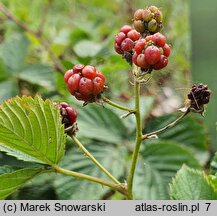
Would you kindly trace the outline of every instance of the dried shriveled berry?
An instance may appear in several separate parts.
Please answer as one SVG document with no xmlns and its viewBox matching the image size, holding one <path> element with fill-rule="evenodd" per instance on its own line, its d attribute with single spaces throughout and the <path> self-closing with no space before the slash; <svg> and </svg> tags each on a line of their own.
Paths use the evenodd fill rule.
<svg viewBox="0 0 217 216">
<path fill-rule="evenodd" d="M 89 65 L 86 66 L 78 64 L 73 67 L 73 69 L 69 70 L 65 73 L 64 79 L 68 89 L 70 93 L 74 96 L 79 100 L 82 100 L 86 102 L 86 103 L 93 102 L 97 101 L 100 98 L 100 94 L 104 91 L 105 85 L 104 87 L 105 82 L 105 78 L 103 74 L 94 67 Z"/>
<path fill-rule="evenodd" d="M 203 113 L 204 111 L 204 104 L 205 104 L 209 103 L 211 92 L 208 87 L 207 85 L 203 85 L 203 84 L 196 85 L 194 84 L 191 89 L 190 93 L 187 96 L 190 102 L 190 108 L 191 110 L 196 112 Z"/>
</svg>

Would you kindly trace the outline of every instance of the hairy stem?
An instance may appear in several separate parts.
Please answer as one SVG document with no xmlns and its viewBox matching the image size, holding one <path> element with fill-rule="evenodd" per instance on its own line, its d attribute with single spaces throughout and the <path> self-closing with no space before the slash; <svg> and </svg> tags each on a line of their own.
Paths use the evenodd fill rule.
<svg viewBox="0 0 217 216">
<path fill-rule="evenodd" d="M 70 176 L 78 178 L 83 179 L 100 184 L 106 186 L 110 187 L 111 188 L 116 191 L 117 191 L 126 196 L 127 196 L 127 191 L 124 185 L 119 184 L 115 184 L 104 180 L 99 178 L 95 177 L 80 173 L 72 171 L 65 169 L 62 168 L 56 165 L 53 165 L 53 170 L 54 168 L 55 172 L 60 173 L 64 175 Z"/>
<path fill-rule="evenodd" d="M 57 71 L 63 74 L 65 71 L 65 69 L 58 58 L 55 55 L 50 48 L 49 42 L 44 38 L 41 32 L 37 31 L 35 31 L 29 28 L 29 26 L 25 23 L 19 20 L 15 15 L 10 12 L 6 6 L 2 3 L 0 3 L 0 12 L 2 12 L 7 18 L 15 23 L 21 28 L 25 31 L 33 35 L 39 39 L 41 43 L 44 47 L 45 49 L 49 54 L 54 66 Z"/>
<path fill-rule="evenodd" d="M 142 139 L 142 129 L 140 111 L 140 83 L 135 80 L 134 82 L 135 100 L 135 108 L 136 126 L 136 142 L 133 154 L 131 166 L 130 171 L 128 178 L 128 199 L 134 199 L 133 196 L 133 183 L 135 170 L 137 162 L 139 151 Z"/>
<path fill-rule="evenodd" d="M 128 108 L 118 104 L 112 101 L 105 97 L 102 97 L 102 100 L 108 104 L 121 110 L 128 111 L 130 113 L 135 113 L 135 110 L 133 109 Z"/>
<path fill-rule="evenodd" d="M 175 120 L 162 128 L 153 132 L 149 133 L 143 135 L 142 138 L 144 140 L 148 138 L 153 135 L 156 135 L 174 126 L 182 119 L 190 112 L 190 109 L 186 109 L 188 110 L 185 112 Z"/>
<path fill-rule="evenodd" d="M 97 161 L 94 157 L 82 144 L 73 134 L 71 137 L 72 139 L 84 153 L 87 157 L 103 171 L 114 183 L 122 185 L 121 184 L 111 173 L 110 173 Z"/>
</svg>

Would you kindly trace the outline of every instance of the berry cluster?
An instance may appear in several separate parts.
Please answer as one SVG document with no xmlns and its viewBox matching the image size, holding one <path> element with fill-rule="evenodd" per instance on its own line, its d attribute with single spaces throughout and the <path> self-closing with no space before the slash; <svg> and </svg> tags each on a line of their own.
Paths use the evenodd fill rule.
<svg viewBox="0 0 217 216">
<path fill-rule="evenodd" d="M 94 102 L 99 98 L 101 93 L 103 92 L 105 88 L 104 84 L 105 82 L 105 78 L 103 74 L 95 68 L 92 66 L 88 65 L 86 66 L 81 64 L 77 64 L 71 69 L 66 72 L 64 76 L 64 80 L 67 85 L 69 91 L 72 95 L 76 97 L 76 99 L 85 101 L 86 103 L 90 102 Z"/>
<path fill-rule="evenodd" d="M 147 7 L 144 9 L 138 9 L 134 14 L 134 21 L 133 23 L 134 27 L 138 32 L 143 33 L 147 32 L 150 33 L 154 33 L 159 32 L 163 29 L 162 20 L 163 17 L 161 11 L 155 6 L 149 6 L 151 7 Z"/>
<path fill-rule="evenodd" d="M 70 132 L 75 133 L 77 130 L 77 126 L 76 122 L 77 116 L 77 112 L 74 108 L 70 107 L 67 103 L 63 102 L 59 103 L 54 103 L 54 105 L 58 107 L 60 111 L 60 114 L 62 118 L 62 124 L 64 124 L 65 129 L 70 127 L 72 126 L 71 130 L 70 131 Z"/>
<path fill-rule="evenodd" d="M 115 36 L 114 47 L 116 52 L 120 54 L 124 54 L 124 52 L 132 52 L 132 51 L 134 47 L 134 42 L 138 40 L 140 37 L 141 36 L 140 33 L 133 29 L 129 25 L 125 25 L 123 26 L 122 26 L 119 33 Z"/>
<path fill-rule="evenodd" d="M 138 40 L 135 45 L 133 57 L 132 57 L 134 64 L 140 67 L 144 70 L 147 71 L 151 71 L 152 69 L 157 70 L 164 68 L 168 63 L 168 59 L 167 58 L 170 54 L 170 47 L 166 42 L 166 37 L 160 33 L 159 32 L 152 35 L 150 35 L 143 39 Z"/>
<path fill-rule="evenodd" d="M 210 99 L 211 91 L 209 90 L 207 85 L 199 84 L 198 86 L 194 84 L 189 94 L 187 95 L 189 100 L 190 100 L 190 107 L 197 111 L 202 111 L 204 110 L 203 106 L 208 103 Z"/>
</svg>

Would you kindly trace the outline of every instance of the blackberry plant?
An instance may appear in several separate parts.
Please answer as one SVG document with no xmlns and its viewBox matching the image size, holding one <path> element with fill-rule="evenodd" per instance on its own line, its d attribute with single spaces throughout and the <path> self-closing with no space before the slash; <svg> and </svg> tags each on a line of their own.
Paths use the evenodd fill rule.
<svg viewBox="0 0 217 216">
<path fill-rule="evenodd" d="M 158 139 L 158 135 L 175 126 L 192 112 L 203 114 L 205 110 L 204 105 L 209 103 L 211 92 L 206 84 L 193 85 L 191 90 L 187 96 L 185 107 L 179 110 L 184 112 L 174 119 L 164 119 L 165 124 L 154 130 L 152 128 L 153 122 L 148 131 L 144 130 L 142 119 L 142 102 L 140 93 L 142 87 L 153 74 L 158 73 L 153 71 L 162 69 L 168 65 L 170 53 L 172 49 L 165 35 L 161 33 L 163 26 L 163 15 L 161 9 L 155 6 L 150 6 L 135 11 L 132 22 L 133 27 L 124 24 L 114 38 L 114 50 L 131 65 L 132 84 L 134 91 L 134 104 L 128 107 L 114 102 L 106 97 L 104 93 L 107 89 L 105 76 L 93 66 L 78 63 L 64 73 L 65 84 L 70 94 L 85 105 L 90 106 L 93 112 L 89 112 L 85 107 L 78 110 L 65 102 L 54 102 L 48 99 L 44 100 L 38 95 L 33 98 L 29 96 L 17 97 L 6 100 L 0 105 L 0 150 L 30 164 L 24 168 L 0 169 L 0 198 L 4 199 L 31 179 L 38 175 L 56 173 L 71 177 L 72 182 L 85 180 L 95 184 L 102 185 L 111 190 L 121 194 L 124 199 L 131 199 L 143 198 L 143 183 L 146 188 L 152 184 L 151 176 L 158 176 L 152 173 L 160 169 L 166 185 L 158 187 L 159 197 L 164 194 L 164 198 L 179 199 L 217 199 L 216 175 L 206 174 L 195 169 L 200 166 L 196 159 L 191 159 L 193 155 L 178 145 L 162 141 L 159 145 L 148 141 Z M 105 146 L 96 142 L 95 146 L 86 146 L 79 139 L 79 124 L 76 120 L 83 111 L 85 123 L 91 122 L 83 133 L 91 135 L 91 129 L 95 128 L 96 120 L 100 119 L 105 130 L 99 130 L 98 134 L 105 143 L 109 143 L 107 136 L 110 129 L 115 135 L 109 138 L 120 144 L 120 138 L 117 131 L 121 130 L 121 137 L 126 138 L 128 131 L 125 126 L 115 114 L 104 108 L 107 104 L 126 113 L 122 115 L 123 121 L 133 117 L 135 124 L 135 130 L 130 130 L 130 138 L 135 140 L 133 145 L 127 148 L 121 143 L 117 148 L 113 146 L 105 151 Z M 81 157 L 70 157 L 71 164 L 62 162 L 66 156 L 66 137 L 70 137 L 77 148 L 73 147 L 72 151 L 80 150 Z M 189 188 L 198 180 L 201 186 L 196 193 L 190 193 Z M 114 159 L 113 166 L 108 169 L 105 160 L 111 154 Z M 94 164 L 93 174 L 84 173 L 89 163 Z M 54 59 L 57 68 L 61 73 L 63 70 L 58 61 Z M 150 166 L 155 157 L 160 161 L 156 166 Z M 130 155 L 130 166 L 122 165 Z M 81 170 L 78 169 L 77 164 L 81 164 L 84 159 L 86 161 Z M 175 173 L 184 163 L 192 167 L 183 166 L 174 178 Z M 124 157 L 117 151 L 123 148 Z M 58 185 L 60 192 L 64 184 Z M 103 158 L 97 154 L 103 152 Z M 91 106 L 95 103 L 101 107 Z M 163 160 L 165 167 L 160 166 Z M 102 113 L 110 113 L 109 117 Z M 143 177 L 137 173 L 145 173 Z M 142 160 L 138 158 L 141 153 Z M 92 149 L 97 153 L 92 154 Z M 129 121 L 127 125 L 133 123 Z M 127 167 L 127 172 L 123 171 Z M 73 187 L 77 189 L 79 185 Z M 118 173 L 117 177 L 114 173 Z"/>
</svg>

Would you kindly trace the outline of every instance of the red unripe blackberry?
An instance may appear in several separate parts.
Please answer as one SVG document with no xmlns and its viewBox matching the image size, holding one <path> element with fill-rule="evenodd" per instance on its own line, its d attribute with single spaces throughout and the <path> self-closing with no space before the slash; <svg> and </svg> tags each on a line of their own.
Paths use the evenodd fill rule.
<svg viewBox="0 0 217 216">
<path fill-rule="evenodd" d="M 77 118 L 77 111 L 71 107 L 67 107 L 65 108 L 68 116 L 71 122 L 71 124 L 75 123 Z"/>
<path fill-rule="evenodd" d="M 127 25 L 125 25 L 121 27 L 120 32 L 123 32 L 125 35 L 132 29 L 131 26 Z"/>
<path fill-rule="evenodd" d="M 82 64 L 78 64 L 73 67 L 73 72 L 76 73 L 80 73 L 84 67 L 84 65 Z"/>
<path fill-rule="evenodd" d="M 137 40 L 134 47 L 134 52 L 132 60 L 134 64 L 144 69 L 150 69 L 147 71 L 151 71 L 153 69 L 157 70 L 161 69 L 167 65 L 168 64 L 168 60 L 167 58 L 170 54 L 170 47 L 166 42 L 166 37 L 160 33 L 156 33 L 148 36 L 144 39 Z"/>
<path fill-rule="evenodd" d="M 141 53 L 144 48 L 146 44 L 147 43 L 145 39 L 142 39 L 138 41 L 137 42 L 134 47 L 134 51 L 138 53 Z"/>
<path fill-rule="evenodd" d="M 68 79 L 74 74 L 73 69 L 71 69 L 67 71 L 64 76 L 64 81 L 67 82 L 68 82 Z"/>
<path fill-rule="evenodd" d="M 69 78 L 67 82 L 68 86 L 68 90 L 69 90 L 71 94 L 74 94 L 74 92 L 78 91 L 79 87 L 80 80 L 81 78 L 79 74 L 75 74 L 73 75 Z"/>
<path fill-rule="evenodd" d="M 119 54 L 123 54 L 124 52 L 121 48 L 121 46 L 116 43 L 115 42 L 114 47 L 115 51 Z"/>
<path fill-rule="evenodd" d="M 94 79 L 96 76 L 96 69 L 92 66 L 88 65 L 84 67 L 82 71 L 83 76 L 90 79 Z"/>
<path fill-rule="evenodd" d="M 114 48 L 117 53 L 122 55 L 125 60 L 129 63 L 132 64 L 132 58 L 134 46 L 135 42 L 141 37 L 140 33 L 135 30 L 132 30 L 131 26 L 127 25 L 123 25 L 125 26 L 121 27 L 120 31 L 115 37 L 114 44 Z"/>
<path fill-rule="evenodd" d="M 140 33 L 135 30 L 132 30 L 127 33 L 127 37 L 131 39 L 133 41 L 135 41 L 139 39 L 141 35 L 140 34 Z"/>
<path fill-rule="evenodd" d="M 137 58 L 137 62 L 138 66 L 145 69 L 149 68 L 150 65 L 147 63 L 146 59 L 144 54 L 139 54 Z"/>
<path fill-rule="evenodd" d="M 121 49 L 124 51 L 129 52 L 133 49 L 134 45 L 133 41 L 131 39 L 127 38 L 126 39 L 125 38 L 121 44 Z"/>
<path fill-rule="evenodd" d="M 68 105 L 67 103 L 63 102 L 59 103 L 54 103 L 58 108 L 60 112 L 60 114 L 62 118 L 62 124 L 64 124 L 64 127 L 67 128 L 72 126 L 71 131 L 70 129 L 70 133 L 75 133 L 77 129 L 76 118 L 77 120 L 77 115 L 78 115 L 76 110 Z"/>
<path fill-rule="evenodd" d="M 86 95 L 88 96 L 92 94 L 93 92 L 93 84 L 92 80 L 89 79 L 85 77 L 83 77 L 80 79 L 79 86 L 79 91 L 82 95 Z"/>
<path fill-rule="evenodd" d="M 163 52 L 165 53 L 163 53 L 167 58 L 170 54 L 170 46 L 167 44 L 166 43 L 163 47 Z"/>
<path fill-rule="evenodd" d="M 157 63 L 153 65 L 153 69 L 158 70 L 159 70 L 165 67 L 166 65 L 167 67 L 168 61 L 168 60 L 166 56 L 162 55 L 161 55 L 160 59 Z"/>
<path fill-rule="evenodd" d="M 82 65 L 76 65 L 72 68 L 74 69 L 68 70 L 65 74 L 64 79 L 67 85 L 69 92 L 79 100 L 82 100 L 86 102 L 92 102 L 96 101 L 96 100 L 104 90 L 105 78 L 103 74 L 99 71 L 95 70 L 97 69 L 92 66 L 88 65 L 86 66 Z"/>
<path fill-rule="evenodd" d="M 156 34 L 152 35 L 152 40 L 157 46 L 162 47 L 165 45 L 166 41 L 166 37 L 162 34 L 158 32 L 159 33 L 154 33 Z"/>
<path fill-rule="evenodd" d="M 63 108 L 69 107 L 69 106 L 66 102 L 62 102 L 58 104 Z"/>
<path fill-rule="evenodd" d="M 115 37 L 115 43 L 119 45 L 121 45 L 122 41 L 126 38 L 126 34 L 122 33 L 124 32 L 119 32 Z"/>
<path fill-rule="evenodd" d="M 145 60 L 149 65 L 153 65 L 157 63 L 160 59 L 161 55 L 159 48 L 153 45 L 149 46 L 145 49 L 144 55 L 145 53 Z"/>
</svg>

